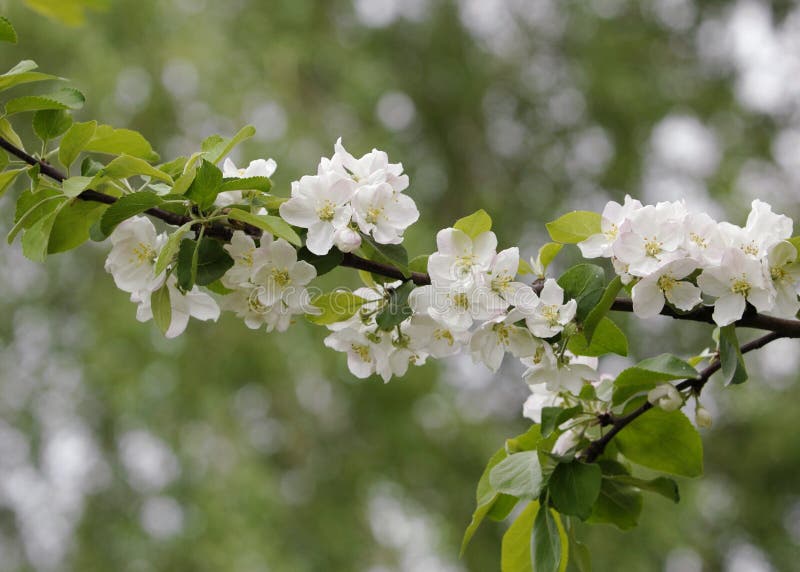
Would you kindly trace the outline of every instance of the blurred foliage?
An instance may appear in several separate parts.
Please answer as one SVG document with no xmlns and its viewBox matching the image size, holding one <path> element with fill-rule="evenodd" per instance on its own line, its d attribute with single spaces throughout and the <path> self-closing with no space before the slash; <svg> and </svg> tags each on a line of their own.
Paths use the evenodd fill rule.
<svg viewBox="0 0 800 572">
<path fill-rule="evenodd" d="M 471 513 L 475 484 L 488 457 L 506 437 L 525 430 L 520 408 L 527 391 L 513 363 L 494 377 L 464 361 L 425 366 L 387 385 L 350 377 L 342 358 L 322 347 L 323 331 L 299 322 L 286 335 L 254 333 L 229 316 L 216 325 L 193 323 L 184 339 L 163 341 L 153 325 L 136 323 L 133 309 L 102 269 L 103 250 L 88 245 L 36 268 L 12 248 L 0 254 L 0 345 L 0 570 L 239 571 L 496 570 L 504 525 L 484 524 L 462 561 L 457 560 L 459 540 Z M 737 99 L 735 66 L 699 57 L 703 24 L 725 21 L 730 4 L 711 0 L 694 2 L 413 0 L 256 1 L 150 0 L 78 1 L 0 1 L 21 39 L 0 52 L 2 66 L 30 57 L 45 71 L 71 78 L 88 96 L 78 119 L 95 119 L 145 132 L 165 159 L 197 146 L 202 137 L 253 122 L 261 134 L 238 149 L 238 161 L 270 156 L 277 159 L 276 194 L 288 194 L 289 182 L 312 170 L 340 134 L 353 152 L 379 147 L 406 166 L 422 216 L 405 241 L 412 256 L 433 251 L 435 230 L 481 207 L 491 213 L 502 244 L 520 244 L 528 257 L 545 241 L 544 222 L 572 208 L 596 209 L 627 192 L 656 201 L 675 165 L 657 166 L 653 130 L 672 114 L 694 118 L 715 134 L 718 162 L 680 179 L 689 198 L 709 201 L 736 222 L 750 202 L 739 181 L 748 164 L 772 165 L 773 142 L 786 117 L 749 110 Z M 706 435 L 706 478 L 682 482 L 682 504 L 649 497 L 640 528 L 625 534 L 605 526 L 582 530 L 598 570 L 700 570 L 724 570 L 734 558 L 766 559 L 777 571 L 795 569 L 800 539 L 800 446 L 792 431 L 798 397 L 796 346 L 782 345 L 765 366 L 746 386 L 712 394 L 717 426 Z M 690 356 L 708 343 L 709 327 L 657 321 L 630 323 L 633 359 L 669 351 Z M 342 268 L 324 280 L 357 283 L 355 275 Z M 776 26 L 792 11 L 791 3 L 775 2 Z M 75 29 L 31 11 L 30 7 L 75 23 L 87 21 Z M 791 217 L 799 214 L 795 193 L 780 204 Z M 0 218 L 7 227 L 13 215 L 5 208 Z"/>
</svg>

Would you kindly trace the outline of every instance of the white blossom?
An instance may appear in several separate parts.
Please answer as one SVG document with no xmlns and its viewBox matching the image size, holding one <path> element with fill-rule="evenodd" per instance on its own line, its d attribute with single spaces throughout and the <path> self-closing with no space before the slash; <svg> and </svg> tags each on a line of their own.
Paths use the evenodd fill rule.
<svg viewBox="0 0 800 572">
<path fill-rule="evenodd" d="M 502 315 L 485 322 L 473 333 L 470 343 L 470 350 L 474 363 L 484 363 L 491 371 L 498 371 L 506 351 L 519 358 L 533 355 L 540 344 L 527 329 L 508 323 L 506 316 Z"/>
<path fill-rule="evenodd" d="M 271 243 L 269 258 L 261 267 L 255 275 L 255 283 L 263 287 L 258 296 L 260 301 L 266 306 L 272 306 L 280 303 L 285 308 L 293 312 L 303 310 L 308 304 L 307 295 L 305 287 L 316 275 L 316 269 L 309 263 L 297 260 L 297 251 L 288 242 L 281 238 Z"/>
<path fill-rule="evenodd" d="M 154 274 L 155 263 L 161 249 L 166 241 L 166 236 L 157 234 L 154 226 L 148 218 L 140 216 L 135 216 L 122 222 L 115 228 L 110 237 L 113 246 L 105 262 L 105 268 L 107 272 L 111 273 L 117 287 L 122 290 L 131 293 L 143 291 L 150 291 L 158 287 L 163 280 L 163 275 L 158 277 Z"/>
<path fill-rule="evenodd" d="M 470 340 L 470 334 L 465 331 L 450 329 L 435 320 L 426 314 L 414 314 L 404 330 L 410 341 L 410 347 L 418 351 L 425 351 L 432 357 L 437 359 L 457 354 Z"/>
<path fill-rule="evenodd" d="M 550 338 L 563 331 L 565 325 L 569 323 L 575 317 L 577 302 L 573 299 L 564 303 L 564 291 L 555 280 L 547 278 L 539 296 L 532 292 L 519 301 L 513 314 L 515 320 L 524 317 L 528 329 L 536 336 L 540 338 Z"/>
<path fill-rule="evenodd" d="M 331 162 L 344 168 L 358 185 L 371 185 L 383 183 L 388 183 L 392 188 L 394 192 L 401 192 L 409 186 L 409 180 L 407 175 L 403 174 L 403 166 L 399 163 L 390 164 L 386 152 L 375 149 L 357 159 L 344 148 L 340 137 L 335 144 L 335 152 Z"/>
<path fill-rule="evenodd" d="M 639 316 L 645 318 L 657 315 L 661 312 L 665 303 L 665 299 L 679 309 L 685 311 L 689 311 L 701 303 L 701 291 L 697 286 L 686 281 L 681 281 L 697 268 L 697 263 L 692 259 L 685 258 L 669 262 L 635 284 L 632 291 L 633 310 Z"/>
<path fill-rule="evenodd" d="M 544 384 L 547 390 L 553 392 L 559 392 L 566 391 L 578 396 L 585 383 L 590 382 L 598 378 L 596 368 L 597 358 L 577 358 L 566 351 L 563 359 L 559 359 L 555 354 L 550 344 L 543 342 L 537 349 L 533 356 L 524 358 L 520 361 L 528 368 L 522 376 L 529 385 Z"/>
<path fill-rule="evenodd" d="M 620 228 L 623 224 L 633 213 L 642 208 L 641 202 L 626 195 L 623 206 L 614 201 L 608 202 L 602 213 L 601 222 L 601 232 L 591 236 L 577 245 L 585 258 L 612 257 L 612 246 L 618 237 Z"/>
<path fill-rule="evenodd" d="M 240 178 L 263 177 L 269 178 L 273 175 L 277 168 L 276 162 L 272 159 L 258 159 L 253 161 L 245 168 L 237 168 L 230 158 L 226 158 L 223 164 L 223 177 L 228 178 Z M 235 204 L 240 204 L 243 200 L 243 191 L 225 191 L 218 194 L 215 200 L 215 205 L 219 207 L 226 207 Z"/>
<path fill-rule="evenodd" d="M 661 265 L 681 257 L 683 253 L 684 232 L 682 220 L 678 218 L 684 209 L 681 204 L 667 203 L 658 203 L 658 205 L 647 205 L 633 213 L 620 233 L 612 248 L 614 256 L 627 266 L 627 272 L 632 275 L 641 277 L 646 276 L 658 269 Z"/>
<path fill-rule="evenodd" d="M 183 293 L 177 287 L 176 276 L 172 275 L 165 281 L 169 292 L 171 311 L 171 322 L 165 334 L 166 338 L 175 338 L 184 332 L 188 324 L 189 318 L 193 317 L 202 321 L 215 321 L 219 318 L 220 308 L 211 296 L 201 291 L 196 285 L 190 291 Z M 153 292 L 149 290 L 142 290 L 131 294 L 131 301 L 139 304 L 137 311 L 137 318 L 141 323 L 153 318 L 151 303 L 151 296 Z"/>
<path fill-rule="evenodd" d="M 382 244 L 398 244 L 402 241 L 404 231 L 419 218 L 419 213 L 413 200 L 405 194 L 395 192 L 390 183 L 378 183 L 359 187 L 352 198 L 353 218 L 363 234 L 371 234 L 375 241 Z"/>
<path fill-rule="evenodd" d="M 428 263 L 428 271 L 433 283 L 446 284 L 458 281 L 473 280 L 480 280 L 490 268 L 496 255 L 497 241 L 496 235 L 491 230 L 480 234 L 473 239 L 463 231 L 453 228 L 449 228 L 438 231 L 436 238 L 437 251 L 429 256 Z"/>
<path fill-rule="evenodd" d="M 797 292 L 798 281 L 800 281 L 800 264 L 796 247 L 788 241 L 781 241 L 770 248 L 767 258 L 768 274 L 775 292 L 774 308 L 766 312 L 779 317 L 794 318 L 800 309 Z"/>
<path fill-rule="evenodd" d="M 683 398 L 676 388 L 670 384 L 662 384 L 648 392 L 647 398 L 649 402 L 665 411 L 674 411 L 680 408 L 683 404 Z"/>
<path fill-rule="evenodd" d="M 270 252 L 269 248 L 273 241 L 273 236 L 266 232 L 261 237 L 259 246 L 256 246 L 254 239 L 242 231 L 236 230 L 233 234 L 230 243 L 225 245 L 224 248 L 234 261 L 234 265 L 225 273 L 221 279 L 222 284 L 228 288 L 235 288 L 252 284 L 256 273 L 269 260 Z"/>
</svg>

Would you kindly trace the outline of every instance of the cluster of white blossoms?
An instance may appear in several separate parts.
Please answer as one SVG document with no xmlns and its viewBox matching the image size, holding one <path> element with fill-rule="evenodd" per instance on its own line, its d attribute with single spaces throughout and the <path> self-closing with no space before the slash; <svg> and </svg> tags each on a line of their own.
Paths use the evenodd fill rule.
<svg viewBox="0 0 800 572">
<path fill-rule="evenodd" d="M 786 318 L 794 318 L 800 308 L 797 295 L 800 278 L 797 249 L 788 239 L 792 237 L 793 221 L 786 216 L 774 213 L 767 203 L 755 199 L 744 227 L 714 220 L 706 214 L 689 212 L 683 201 L 645 205 L 627 196 L 623 205 L 609 201 L 602 214 L 602 231 L 578 244 L 585 258 L 610 257 L 624 284 L 632 284 L 633 311 L 642 318 L 659 314 L 667 301 L 679 310 L 689 311 L 704 303 L 714 303 L 713 319 L 720 326 L 731 324 L 742 317 L 748 301 L 759 312 Z"/>
<path fill-rule="evenodd" d="M 360 247 L 362 239 L 359 231 L 381 244 L 400 244 L 404 231 L 419 218 L 419 213 L 413 200 L 402 192 L 410 185 L 401 163 L 390 163 L 385 152 L 375 149 L 358 159 L 345 150 L 340 139 L 336 142 L 334 155 L 330 158 L 321 158 L 316 175 L 308 175 L 292 183 L 291 198 L 280 206 L 280 216 L 294 226 L 308 229 L 306 247 L 316 255 L 326 255 L 334 245 L 343 252 L 352 252 Z"/>
<path fill-rule="evenodd" d="M 155 266 L 158 256 L 167 240 L 166 233 L 158 233 L 150 220 L 141 216 L 136 216 L 119 224 L 111 235 L 112 249 L 107 258 L 104 268 L 112 275 L 117 287 L 130 294 L 130 300 L 138 304 L 137 319 L 143 322 L 153 318 L 151 303 L 151 295 L 165 285 L 168 289 L 171 309 L 171 322 L 165 333 L 166 338 L 173 338 L 183 333 L 191 316 L 201 320 L 218 320 L 220 309 L 215 301 L 209 294 L 202 292 L 195 285 L 191 290 L 184 292 L 178 289 L 176 276 L 165 271 L 156 275 Z"/>
</svg>

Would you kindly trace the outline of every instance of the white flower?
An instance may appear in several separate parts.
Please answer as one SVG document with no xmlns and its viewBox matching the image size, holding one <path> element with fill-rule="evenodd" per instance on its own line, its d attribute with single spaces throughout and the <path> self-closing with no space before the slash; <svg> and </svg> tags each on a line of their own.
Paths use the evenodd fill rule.
<svg viewBox="0 0 800 572">
<path fill-rule="evenodd" d="M 531 302 L 526 302 L 521 299 L 517 301 L 517 306 L 512 313 L 514 321 L 523 317 L 529 330 L 536 336 L 540 338 L 550 338 L 563 331 L 565 325 L 569 323 L 575 316 L 578 303 L 573 299 L 564 304 L 564 291 L 554 279 L 547 279 L 539 296 L 532 292 L 528 298 Z"/>
<path fill-rule="evenodd" d="M 388 367 L 389 354 L 392 350 L 391 341 L 387 344 L 382 337 L 377 337 L 361 328 L 349 327 L 334 332 L 325 338 L 324 343 L 327 347 L 347 354 L 347 365 L 352 374 L 361 379 L 369 377 L 379 369 L 385 372 Z"/>
<path fill-rule="evenodd" d="M 209 320 L 216 321 L 220 313 L 220 309 L 212 297 L 200 291 L 196 285 L 190 291 L 183 293 L 177 288 L 175 275 L 171 275 L 166 282 L 169 292 L 171 311 L 171 322 L 165 334 L 166 338 L 173 338 L 183 333 L 187 326 L 190 317 L 205 321 Z M 142 290 L 131 295 L 131 301 L 139 304 L 137 311 L 137 318 L 141 323 L 153 318 L 151 303 L 152 291 Z"/>
<path fill-rule="evenodd" d="M 258 159 L 251 162 L 247 168 L 237 168 L 230 158 L 226 158 L 223 164 L 223 177 L 228 178 L 232 178 L 271 177 L 277 169 L 277 163 L 272 159 Z M 242 191 L 226 191 L 218 194 L 215 200 L 215 205 L 219 207 L 224 207 L 236 204 L 241 203 L 243 199 Z"/>
<path fill-rule="evenodd" d="M 683 398 L 676 388 L 670 384 L 662 384 L 653 389 L 649 392 L 647 397 L 649 402 L 665 411 L 674 411 L 680 408 L 683 404 Z"/>
<path fill-rule="evenodd" d="M 470 341 L 470 335 L 467 331 L 452 330 L 441 324 L 426 314 L 413 314 L 409 323 L 404 330 L 410 340 L 409 347 L 418 351 L 425 351 L 433 357 L 438 359 L 459 353 L 462 347 Z"/>
<path fill-rule="evenodd" d="M 259 300 L 266 306 L 271 306 L 280 303 L 295 314 L 307 307 L 308 302 L 307 293 L 305 287 L 316 275 L 316 269 L 309 263 L 297 260 L 297 252 L 288 242 L 281 238 L 270 244 L 269 260 L 261 266 L 255 277 L 255 283 L 264 287 L 259 293 Z"/>
<path fill-rule="evenodd" d="M 356 183 L 366 185 L 372 185 L 378 183 L 388 183 L 395 192 L 401 192 L 409 186 L 409 180 L 407 175 L 403 174 L 403 166 L 399 163 L 389 163 L 387 154 L 383 151 L 375 149 L 357 159 L 344 148 L 340 137 L 336 142 L 334 156 L 331 161 L 335 164 L 340 165 L 346 169 Z"/>
<path fill-rule="evenodd" d="M 419 218 L 419 213 L 413 200 L 405 194 L 395 192 L 390 183 L 377 183 L 357 188 L 351 202 L 354 211 L 353 218 L 363 233 L 372 235 L 376 242 L 383 244 L 397 244 L 402 242 L 404 231 Z"/>
<path fill-rule="evenodd" d="M 474 363 L 482 362 L 491 370 L 496 372 L 499 368 L 506 351 L 510 352 L 516 357 L 525 357 L 533 355 L 540 344 L 531 334 L 528 330 L 506 322 L 506 316 L 502 315 L 485 322 L 473 333 L 470 343 L 470 350 Z"/>
<path fill-rule="evenodd" d="M 349 253 L 355 251 L 360 247 L 362 242 L 361 235 L 355 230 L 349 227 L 342 227 L 337 230 L 334 235 L 334 243 L 339 250 L 344 253 Z"/>
<path fill-rule="evenodd" d="M 580 442 L 582 435 L 574 429 L 569 429 L 560 435 L 554 444 L 552 451 L 552 454 L 558 457 L 567 457 L 574 454 Z"/>
<path fill-rule="evenodd" d="M 627 272 L 634 276 L 647 276 L 664 264 L 682 256 L 682 247 L 684 240 L 683 223 L 675 218 L 681 211 L 681 207 L 671 203 L 660 203 L 656 206 L 648 205 L 634 212 L 619 235 L 612 248 L 614 256 L 627 266 Z"/>
<path fill-rule="evenodd" d="M 311 252 L 318 255 L 327 254 L 333 246 L 335 233 L 339 229 L 347 227 L 351 220 L 352 212 L 349 202 L 353 195 L 353 186 L 350 180 L 332 170 L 327 170 L 313 176 L 306 176 L 292 183 L 291 198 L 280 206 L 279 211 L 282 218 L 293 225 L 308 229 L 306 245 Z"/>
<path fill-rule="evenodd" d="M 534 355 L 520 360 L 528 368 L 522 376 L 529 385 L 544 384 L 548 391 L 555 392 L 567 391 L 575 395 L 579 394 L 581 389 L 586 382 L 591 382 L 599 377 L 596 371 L 597 358 L 580 359 L 565 351 L 564 360 L 559 360 L 548 343 L 542 343 L 537 349 Z"/>
<path fill-rule="evenodd" d="M 120 223 L 111 234 L 110 238 L 113 246 L 105 262 L 105 268 L 107 272 L 111 273 L 117 287 L 122 290 L 131 293 L 142 291 L 148 291 L 158 287 L 164 276 L 156 277 L 154 273 L 155 262 L 160 251 L 166 241 L 166 236 L 157 234 L 154 226 L 148 218 L 141 216 L 135 216 Z"/>
<path fill-rule="evenodd" d="M 563 400 L 559 394 L 550 392 L 542 385 L 534 385 L 529 386 L 532 393 L 526 400 L 523 405 L 523 416 L 533 421 L 538 424 L 541 424 L 541 416 L 543 408 L 557 406 L 562 404 Z"/>
<path fill-rule="evenodd" d="M 800 309 L 797 293 L 797 286 L 800 279 L 800 264 L 797 259 L 798 255 L 797 250 L 791 242 L 781 241 L 770 248 L 767 260 L 770 278 L 775 291 L 774 308 L 767 313 L 786 318 L 794 318 Z"/>
<path fill-rule="evenodd" d="M 518 271 L 519 263 L 519 250 L 516 246 L 499 252 L 492 260 L 488 273 L 487 281 L 489 288 L 489 295 L 497 297 L 490 304 L 496 307 L 502 307 L 505 303 L 514 305 L 521 296 L 522 291 L 526 292 L 530 287 L 523 283 L 514 281 Z"/>
<path fill-rule="evenodd" d="M 428 260 L 428 271 L 433 283 L 447 283 L 456 281 L 473 280 L 477 274 L 483 274 L 489 270 L 496 255 L 497 239 L 495 233 L 488 231 L 480 234 L 473 239 L 462 231 L 454 228 L 449 228 L 438 231 L 436 239 L 437 243 L 437 252 L 431 254 Z"/>
<path fill-rule="evenodd" d="M 701 291 L 697 286 L 681 280 L 693 272 L 697 267 L 697 263 L 691 259 L 679 259 L 666 264 L 651 274 L 641 279 L 632 289 L 633 310 L 639 316 L 645 318 L 657 315 L 661 312 L 665 303 L 665 298 L 677 308 L 684 311 L 688 311 L 701 303 Z"/>
<path fill-rule="evenodd" d="M 271 235 L 267 233 L 263 234 L 258 247 L 256 245 L 254 239 L 242 231 L 236 230 L 233 235 L 229 244 L 225 244 L 224 248 L 234 261 L 234 265 L 226 272 L 221 279 L 222 284 L 228 288 L 233 289 L 243 285 L 248 285 L 252 283 L 256 272 L 269 260 L 270 253 L 269 248 L 273 240 Z"/>
<path fill-rule="evenodd" d="M 726 246 L 719 224 L 706 213 L 690 213 L 684 221 L 684 249 L 689 257 L 698 261 L 701 267 L 719 265 Z"/>
<path fill-rule="evenodd" d="M 707 429 L 711 428 L 713 423 L 713 419 L 709 411 L 702 406 L 698 405 L 695 411 L 695 415 L 696 423 L 699 428 Z"/>
<path fill-rule="evenodd" d="M 469 329 L 475 320 L 483 321 L 497 315 L 505 309 L 505 304 L 501 307 L 495 307 L 490 305 L 492 298 L 485 295 L 485 291 L 471 282 L 465 283 L 455 283 L 448 287 L 428 285 L 414 289 L 409 296 L 409 303 L 414 314 L 426 314 L 450 330 L 463 332 Z"/>
<path fill-rule="evenodd" d="M 751 258 L 738 248 L 728 248 L 723 256 L 721 266 L 706 269 L 696 280 L 702 291 L 717 298 L 714 305 L 713 319 L 717 325 L 724 326 L 734 322 L 742 317 L 747 301 L 751 302 L 760 313 L 772 309 L 774 294 L 771 285 L 766 279 L 762 261 Z"/>
<path fill-rule="evenodd" d="M 591 236 L 577 245 L 585 258 L 612 257 L 612 246 L 618 236 L 620 228 L 627 219 L 636 211 L 642 208 L 642 203 L 626 194 L 623 206 L 614 201 L 608 202 L 602 213 L 601 224 L 601 232 Z"/>
</svg>

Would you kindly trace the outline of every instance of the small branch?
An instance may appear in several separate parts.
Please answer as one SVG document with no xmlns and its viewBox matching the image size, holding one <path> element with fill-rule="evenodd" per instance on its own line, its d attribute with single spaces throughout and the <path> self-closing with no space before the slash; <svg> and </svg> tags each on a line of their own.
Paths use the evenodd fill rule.
<svg viewBox="0 0 800 572">
<path fill-rule="evenodd" d="M 632 422 L 647 411 L 653 408 L 653 404 L 646 400 L 641 406 L 624 416 L 616 418 L 611 422 L 611 429 L 601 437 L 593 442 L 586 448 L 584 458 L 587 463 L 594 462 L 603 452 L 608 443 L 621 431 Z M 694 392 L 699 394 L 712 375 L 721 368 L 721 362 L 717 356 L 709 365 L 700 372 L 697 378 L 687 379 L 676 385 L 678 392 L 691 388 Z M 773 331 L 741 346 L 740 351 L 744 354 L 763 347 L 774 340 L 786 337 L 792 337 Z M 602 418 L 600 425 L 604 425 Z"/>
</svg>

